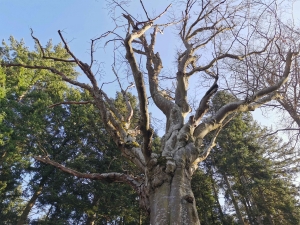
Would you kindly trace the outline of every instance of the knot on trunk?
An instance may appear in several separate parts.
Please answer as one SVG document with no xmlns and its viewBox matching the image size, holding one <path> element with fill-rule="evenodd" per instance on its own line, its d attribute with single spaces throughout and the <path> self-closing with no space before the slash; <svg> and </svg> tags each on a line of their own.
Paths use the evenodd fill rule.
<svg viewBox="0 0 300 225">
<path fill-rule="evenodd" d="M 172 159 L 168 159 L 166 165 L 166 167 L 165 172 L 171 174 L 175 171 L 176 167 L 175 161 Z"/>
<path fill-rule="evenodd" d="M 189 203 L 193 203 L 194 202 L 194 198 L 192 196 L 188 195 L 184 196 L 183 199 L 187 201 Z"/>
</svg>

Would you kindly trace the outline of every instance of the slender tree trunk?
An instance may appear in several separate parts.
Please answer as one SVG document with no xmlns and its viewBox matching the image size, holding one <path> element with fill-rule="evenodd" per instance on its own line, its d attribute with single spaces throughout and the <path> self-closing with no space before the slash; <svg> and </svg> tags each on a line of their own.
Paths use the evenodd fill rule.
<svg viewBox="0 0 300 225">
<path fill-rule="evenodd" d="M 245 196 L 246 196 L 246 200 L 249 206 L 252 213 L 252 217 L 254 220 L 255 224 L 262 225 L 263 225 L 262 218 L 261 220 L 260 214 L 255 201 L 252 199 L 254 199 L 252 195 L 251 190 L 248 190 L 244 188 L 247 187 L 247 182 L 244 174 L 242 173 L 244 172 L 240 172 L 240 181 L 244 190 Z"/>
<path fill-rule="evenodd" d="M 26 220 L 29 214 L 37 199 L 40 195 L 42 192 L 43 187 L 47 179 L 46 177 L 43 177 L 41 181 L 40 182 L 39 186 L 38 186 L 36 191 L 35 192 L 32 196 L 30 200 L 28 201 L 26 206 L 21 215 L 18 221 L 17 225 L 21 225 L 26 224 Z"/>
<path fill-rule="evenodd" d="M 139 225 L 142 225 L 142 212 L 140 208 L 139 213 Z"/>
<path fill-rule="evenodd" d="M 220 204 L 218 195 L 217 191 L 215 187 L 215 185 L 213 182 L 212 189 L 213 187 L 214 196 L 216 200 L 216 202 L 218 209 L 221 221 L 224 223 L 225 219 L 224 218 L 224 214 L 222 210 L 221 204 Z"/>
<path fill-rule="evenodd" d="M 245 225 L 241 212 L 238 206 L 238 204 L 233 193 L 233 191 L 229 182 L 227 175 L 224 173 L 222 173 L 224 179 L 228 189 L 228 191 L 230 195 L 236 212 L 238 219 L 238 223 L 241 225 Z"/>
<path fill-rule="evenodd" d="M 256 222 L 258 225 L 263 225 L 263 222 L 260 216 L 260 214 L 255 202 L 251 196 L 250 195 L 251 205 L 254 210 L 255 210 L 255 214 Z"/>
<path fill-rule="evenodd" d="M 246 213 L 248 217 L 248 220 L 250 225 L 254 225 L 253 219 L 249 208 L 244 198 L 244 197 L 243 195 L 241 199 L 240 197 L 240 199 L 245 208 Z"/>
<path fill-rule="evenodd" d="M 212 186 L 214 197 L 216 200 L 216 202 L 218 209 L 220 217 L 220 220 L 223 222 L 221 223 L 225 223 L 224 214 L 222 210 L 221 203 L 220 205 L 218 193 L 215 186 L 215 182 L 213 178 L 213 174 L 211 166 L 207 165 L 207 166 L 209 169 L 210 176 L 212 184 Z"/>
</svg>

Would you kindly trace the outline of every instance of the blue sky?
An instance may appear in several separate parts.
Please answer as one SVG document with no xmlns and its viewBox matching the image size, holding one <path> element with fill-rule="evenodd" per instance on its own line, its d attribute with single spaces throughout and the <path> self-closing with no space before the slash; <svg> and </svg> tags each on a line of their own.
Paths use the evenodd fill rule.
<svg viewBox="0 0 300 225">
<path fill-rule="evenodd" d="M 90 39 L 100 36 L 103 33 L 114 28 L 114 24 L 111 19 L 107 9 L 106 1 L 102 0 L 87 0 L 89 1 L 78 0 L 0 0 L 0 7 L 1 11 L 0 18 L 1 23 L 0 34 L 0 38 L 7 40 L 10 35 L 14 36 L 19 41 L 22 37 L 28 46 L 33 46 L 34 42 L 30 36 L 30 28 L 34 29 L 34 35 L 39 38 L 41 42 L 45 44 L 47 40 L 52 39 L 54 44 L 55 43 L 61 42 L 57 33 L 58 30 L 63 30 L 66 38 L 71 41 L 70 45 L 72 50 L 76 53 L 80 54 L 79 56 L 84 58 L 88 56 L 87 52 L 89 48 Z M 153 2 L 158 11 L 169 4 L 168 0 L 162 1 L 154 0 Z M 132 4 L 130 8 L 130 12 L 139 13 L 143 13 L 140 4 Z"/>
<path fill-rule="evenodd" d="M 112 30 L 115 26 L 108 11 L 105 0 L 49 0 L 0 0 L 0 7 L 1 11 L 0 16 L 1 25 L 0 32 L 0 38 L 6 40 L 12 35 L 17 40 L 23 39 L 28 47 L 33 48 L 34 42 L 30 35 L 30 27 L 34 32 L 34 36 L 38 38 L 43 46 L 50 39 L 52 39 L 54 44 L 61 42 L 57 31 L 62 30 L 65 38 L 69 43 L 71 49 L 80 60 L 89 63 L 90 57 L 90 40 L 99 36 L 108 30 Z M 110 49 L 113 47 L 111 43 L 104 51 L 101 49 L 97 52 L 96 59 L 100 62 L 104 62 L 104 69 L 106 73 L 105 82 L 111 81 L 115 78 L 111 71 L 111 65 L 113 61 L 113 55 Z M 167 0 L 163 1 L 153 0 L 149 6 L 149 15 L 156 15 L 164 10 L 171 1 Z M 174 51 L 174 40 L 162 40 L 163 46 L 166 51 L 163 53 L 170 58 L 170 52 Z M 128 11 L 133 13 L 133 15 L 139 14 L 144 16 L 142 8 L 140 4 L 132 4 Z M 121 15 L 121 11 L 117 11 L 115 15 Z M 119 85 L 116 84 L 113 89 L 117 89 Z M 162 35 L 158 38 L 168 38 Z"/>
<path fill-rule="evenodd" d="M 14 36 L 16 40 L 24 39 L 26 45 L 32 48 L 34 42 L 30 35 L 30 28 L 34 29 L 34 35 L 39 38 L 42 44 L 46 44 L 49 39 L 52 39 L 54 44 L 59 43 L 60 41 L 57 31 L 62 29 L 64 37 L 69 41 L 70 49 L 83 61 L 89 62 L 89 57 L 90 39 L 98 37 L 103 33 L 114 28 L 114 24 L 111 19 L 107 9 L 106 0 L 0 0 L 0 7 L 1 11 L 0 16 L 1 25 L 0 32 L 0 38 L 6 40 L 8 39 L 10 35 Z M 168 67 L 172 70 L 172 62 L 176 58 L 173 54 L 176 47 L 176 39 L 170 39 L 166 32 L 176 33 L 174 29 L 170 28 L 165 31 L 165 35 L 158 35 L 158 47 L 164 49 L 160 53 L 163 60 L 164 68 Z M 104 66 L 106 72 L 105 81 L 110 81 L 116 78 L 111 74 L 111 66 L 113 59 L 113 55 L 109 45 L 106 51 L 99 51 L 96 58 L 101 62 L 105 62 Z M 154 0 L 150 1 L 144 0 L 150 15 L 156 15 L 163 11 L 168 4 L 173 1 L 169 0 Z M 144 16 L 143 10 L 138 0 L 134 0 L 135 3 L 130 6 L 129 12 L 133 12 L 133 15 L 139 14 Z M 300 4 L 298 1 L 294 6 L 294 14 L 296 22 L 299 24 L 300 12 Z M 115 91 L 119 90 L 117 84 L 114 84 L 109 87 L 110 96 L 114 96 Z M 121 15 L 120 10 L 115 15 Z"/>
</svg>

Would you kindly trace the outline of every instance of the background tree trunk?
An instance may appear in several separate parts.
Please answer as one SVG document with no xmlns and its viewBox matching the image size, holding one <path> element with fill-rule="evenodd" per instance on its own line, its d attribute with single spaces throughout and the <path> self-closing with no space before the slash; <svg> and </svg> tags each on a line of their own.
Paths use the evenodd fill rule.
<svg viewBox="0 0 300 225">
<path fill-rule="evenodd" d="M 245 225 L 241 212 L 238 206 L 238 204 L 236 200 L 232 189 L 227 176 L 224 172 L 223 175 L 223 177 L 227 187 L 232 201 L 238 218 L 238 223 L 241 225 Z"/>
<path fill-rule="evenodd" d="M 21 215 L 18 221 L 17 225 L 21 225 L 26 224 L 26 220 L 29 214 L 37 199 L 40 195 L 42 192 L 43 187 L 47 179 L 46 177 L 43 177 L 38 186 L 36 190 L 29 201 L 27 202 L 26 206 Z"/>
</svg>

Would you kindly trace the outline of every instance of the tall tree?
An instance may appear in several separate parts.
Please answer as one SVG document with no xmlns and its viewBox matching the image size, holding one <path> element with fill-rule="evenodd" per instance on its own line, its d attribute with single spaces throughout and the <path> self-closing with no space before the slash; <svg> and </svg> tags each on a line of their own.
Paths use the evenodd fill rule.
<svg viewBox="0 0 300 225">
<path fill-rule="evenodd" d="M 106 130 L 124 156 L 139 168 L 140 174 L 136 176 L 130 173 L 111 172 L 103 173 L 90 173 L 80 172 L 58 162 L 51 156 L 33 156 L 36 160 L 53 166 L 79 178 L 127 183 L 137 192 L 142 207 L 150 213 L 151 224 L 200 224 L 196 208 L 195 200 L 191 187 L 191 179 L 194 172 L 198 167 L 198 163 L 206 159 L 215 143 L 216 138 L 223 126 L 237 113 L 254 110 L 266 103 L 280 97 L 278 90 L 288 82 L 292 62 L 300 49 L 293 42 L 285 43 L 278 37 L 282 36 L 277 11 L 269 10 L 278 7 L 277 2 L 269 1 L 228 1 L 188 0 L 180 4 L 183 13 L 174 13 L 174 19 L 165 23 L 156 22 L 170 10 L 170 4 L 162 13 L 150 16 L 143 2 L 139 1 L 145 14 L 144 19 L 137 20 L 135 16 L 127 12 L 124 2 L 112 0 L 110 7 L 122 9 L 124 21 L 115 20 L 118 27 L 91 41 L 91 59 L 89 63 L 82 62 L 70 49 L 61 31 L 58 31 L 69 58 L 54 57 L 49 51 L 44 49 L 37 38 L 31 33 L 39 48 L 41 58 L 34 58 L 30 65 L 20 57 L 16 63 L 1 61 L 2 68 L 17 67 L 23 71 L 49 71 L 63 81 L 87 91 L 92 98 Z M 95 66 L 94 52 L 98 41 L 116 35 L 111 39 L 106 42 L 122 42 L 117 52 L 122 55 L 115 62 L 112 73 L 116 75 L 126 107 L 125 113 L 120 113 L 116 105 L 98 83 L 97 70 Z M 230 67 L 238 61 L 245 61 L 255 54 L 261 61 L 268 60 L 268 50 L 280 56 L 278 79 L 275 83 L 261 87 L 259 80 L 244 87 L 240 85 L 245 77 L 235 74 L 235 78 L 226 76 Z M 163 91 L 163 66 L 160 54 L 154 50 L 157 40 L 157 34 L 162 32 L 164 28 L 175 24 L 179 31 L 179 39 L 183 43 L 176 56 L 176 72 L 171 76 L 177 79 L 173 87 Z M 166 117 L 165 134 L 161 141 L 161 150 L 157 153 L 152 152 L 153 130 L 150 125 L 149 102 L 149 94 L 154 104 Z M 220 85 L 221 89 L 227 81 L 233 93 L 243 100 L 236 100 L 223 106 L 211 117 L 205 117 L 209 107 L 209 101 Z M 126 93 L 131 85 L 125 86 L 116 66 L 127 66 L 130 72 L 126 76 L 133 81 L 137 91 L 140 116 L 138 126 L 133 128 L 133 108 Z M 199 75 L 200 82 L 210 84 L 210 88 L 203 89 L 204 96 L 199 100 L 195 111 L 191 111 L 188 98 L 189 80 L 193 75 Z M 68 75 L 69 71 L 63 69 L 64 64 L 76 65 L 86 76 L 90 83 L 84 83 Z M 246 79 L 250 79 L 260 74 L 248 73 Z M 210 141 L 203 141 L 208 134 L 212 134 Z M 248 71 L 249 63 L 242 70 Z M 275 47 L 277 42 L 281 43 L 280 48 Z M 136 59 L 141 56 L 140 64 Z M 141 138 L 136 137 L 141 133 Z M 14 54 L 13 50 L 8 54 Z"/>
</svg>

